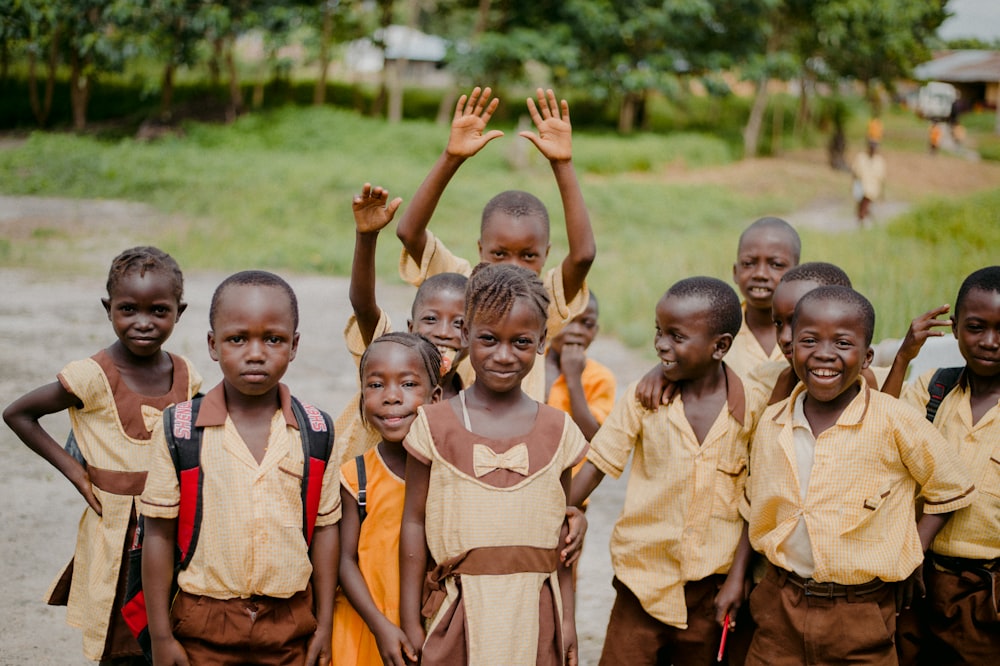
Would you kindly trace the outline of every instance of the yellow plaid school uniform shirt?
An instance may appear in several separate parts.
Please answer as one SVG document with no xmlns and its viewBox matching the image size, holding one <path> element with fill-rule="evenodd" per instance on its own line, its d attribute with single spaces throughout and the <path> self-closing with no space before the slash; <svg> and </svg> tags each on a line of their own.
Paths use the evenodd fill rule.
<svg viewBox="0 0 1000 666">
<path fill-rule="evenodd" d="M 801 499 L 793 438 L 793 404 L 806 389 L 800 382 L 789 398 L 768 408 L 760 419 L 751 445 L 750 470 L 741 510 L 748 519 L 751 544 L 774 565 L 787 570 L 791 568 L 779 549 L 803 517 L 812 546 L 815 580 L 849 585 L 862 584 L 878 578 L 888 582 L 904 580 L 923 559 L 915 521 L 914 497 L 919 484 L 927 513 L 948 513 L 969 505 L 976 492 L 954 449 L 918 412 L 896 399 L 871 389 L 859 378 L 860 391 L 839 417 L 838 422 L 816 438 L 814 462 L 805 500 Z"/>
<path fill-rule="evenodd" d="M 428 277 L 446 272 L 453 272 L 467 276 L 471 275 L 472 267 L 469 262 L 452 254 L 442 241 L 427 230 L 427 240 L 420 265 L 403 249 L 400 257 L 399 274 L 402 279 L 418 288 Z M 541 278 L 550 299 L 547 324 L 547 342 L 558 335 L 568 322 L 585 310 L 589 301 L 589 291 L 585 282 L 578 294 L 567 303 L 563 282 L 561 266 L 545 272 Z M 543 354 L 539 354 L 531 371 L 522 382 L 522 390 L 534 400 L 545 403 L 545 366 Z M 467 358 L 459 368 L 459 372 L 468 385 L 473 377 L 463 366 L 468 364 Z"/>
<path fill-rule="evenodd" d="M 746 303 L 743 303 L 744 323 L 734 338 L 731 346 L 725 357 L 726 364 L 744 379 L 749 377 L 752 370 L 758 366 L 771 361 L 785 361 L 784 357 L 779 346 L 775 344 L 770 354 L 765 351 L 745 322 Z"/>
<path fill-rule="evenodd" d="M 301 483 L 304 461 L 301 441 L 287 386 L 280 385 L 281 408 L 274 412 L 265 458 L 258 465 L 228 415 L 222 383 L 204 396 L 195 426 L 204 427 L 201 454 L 203 516 L 197 547 L 189 566 L 178 574 L 178 585 L 187 593 L 219 599 L 247 598 L 255 594 L 286 599 L 306 588 L 313 571 L 303 533 Z M 142 514 L 154 518 L 177 518 L 179 503 L 179 490 L 176 471 L 169 453 L 161 422 L 153 434 L 154 458 L 140 504 Z M 331 459 L 325 470 L 316 527 L 335 524 L 341 518 L 339 468 Z"/>
<path fill-rule="evenodd" d="M 936 537 L 932 545 L 933 552 L 946 556 L 986 560 L 1000 557 L 1000 402 L 989 409 L 976 424 L 972 424 L 971 396 L 967 381 L 963 375 L 958 386 L 954 387 L 941 403 L 935 417 L 934 424 L 948 441 L 958 446 L 959 456 L 973 478 L 978 494 L 970 505 L 955 512 Z M 924 413 L 929 395 L 929 383 L 934 373 L 933 369 L 904 388 L 903 399 Z"/>
<path fill-rule="evenodd" d="M 663 623 L 686 629 L 687 613 L 683 584 L 717 573 L 728 573 L 744 523 L 737 510 L 746 472 L 747 448 L 753 425 L 746 421 L 744 386 L 734 371 L 727 370 L 728 389 L 727 402 L 700 445 L 685 415 L 682 397 L 678 391 L 667 405 L 654 412 L 644 409 L 635 396 L 636 381 L 629 386 L 593 440 L 586 458 L 604 473 L 618 479 L 632 455 L 624 508 L 614 528 L 610 546 L 615 576 L 636 595 L 646 612 Z"/>
</svg>

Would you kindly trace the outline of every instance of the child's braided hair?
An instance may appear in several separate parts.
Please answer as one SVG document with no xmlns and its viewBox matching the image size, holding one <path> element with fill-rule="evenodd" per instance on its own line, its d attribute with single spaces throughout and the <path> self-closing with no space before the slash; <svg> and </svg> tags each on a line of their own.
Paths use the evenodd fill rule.
<svg viewBox="0 0 1000 666">
<path fill-rule="evenodd" d="M 155 247 L 149 246 L 138 246 L 123 251 L 113 259 L 109 272 L 106 287 L 110 299 L 114 290 L 125 276 L 133 271 L 138 271 L 140 277 L 144 277 L 147 271 L 159 271 L 172 279 L 174 294 L 179 304 L 182 300 L 184 283 L 182 271 L 175 259 L 168 254 Z"/>
<path fill-rule="evenodd" d="M 509 314 L 517 299 L 527 299 L 537 310 L 540 322 L 544 325 L 547 320 L 550 299 L 539 277 L 530 270 L 511 264 L 480 263 L 473 271 L 466 290 L 465 321 L 467 326 L 476 320 L 494 323 Z"/>
</svg>

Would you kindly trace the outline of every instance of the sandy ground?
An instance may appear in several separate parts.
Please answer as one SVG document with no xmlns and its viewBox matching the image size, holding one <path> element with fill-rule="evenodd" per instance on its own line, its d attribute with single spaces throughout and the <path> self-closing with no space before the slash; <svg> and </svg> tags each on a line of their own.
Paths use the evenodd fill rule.
<svg viewBox="0 0 1000 666">
<path fill-rule="evenodd" d="M 50 381 L 67 361 L 88 356 L 110 343 L 113 335 L 100 302 L 109 260 L 121 249 L 142 242 L 143 231 L 166 221 L 145 206 L 124 203 L 0 197 L 0 237 L 13 238 L 28 233 L 40 221 L 65 231 L 53 251 L 51 266 L 35 269 L 0 268 L 3 291 L 0 308 L 0 405 L 5 405 L 23 393 Z M 11 473 L 0 479 L 0 522 L 4 527 L 0 550 L 0 576 L 6 592 L 0 601 L 0 664 L 83 665 L 80 631 L 65 625 L 65 609 L 46 606 L 41 599 L 49 584 L 72 555 L 83 500 L 65 479 L 19 442 L 7 427 L 0 425 L 0 454 Z M 351 397 L 357 384 L 353 363 L 343 347 L 341 332 L 349 309 L 346 278 L 286 275 L 297 293 L 302 314 L 300 350 L 285 379 L 297 395 L 336 414 Z M 579 574 L 578 626 L 583 664 L 596 664 L 613 597 L 608 538 L 623 501 L 625 484 L 608 479 L 595 493 L 589 513 L 590 528 Z M 166 347 L 193 360 L 210 388 L 221 379 L 217 368 L 208 356 L 205 343 L 208 301 L 223 274 L 187 273 L 185 294 L 189 306 Z M 612 368 L 623 383 L 639 376 L 649 362 L 613 339 L 601 338 L 592 347 L 593 356 Z M 398 326 L 403 324 L 414 290 L 406 286 L 390 285 L 379 288 L 380 300 Z M 60 442 L 69 431 L 68 419 L 62 414 L 44 418 L 43 423 Z M 77 247 L 70 278 L 65 262 L 57 261 L 63 242 Z"/>
</svg>

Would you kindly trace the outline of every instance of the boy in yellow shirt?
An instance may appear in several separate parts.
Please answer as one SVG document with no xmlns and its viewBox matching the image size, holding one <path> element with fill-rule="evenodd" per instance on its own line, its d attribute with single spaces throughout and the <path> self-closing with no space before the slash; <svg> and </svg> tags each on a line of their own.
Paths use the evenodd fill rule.
<svg viewBox="0 0 1000 666">
<path fill-rule="evenodd" d="M 713 277 L 692 277 L 674 284 L 657 303 L 655 345 L 668 385 L 668 403 L 655 412 L 641 407 L 632 384 L 592 441 L 585 464 L 573 481 L 571 502 L 579 507 L 607 473 L 618 478 L 633 455 L 624 508 L 612 534 L 611 549 L 617 595 L 609 623 L 600 664 L 656 664 L 659 658 L 679 666 L 712 663 L 719 645 L 723 618 L 741 604 L 748 557 L 738 558 L 744 568 L 731 567 L 745 524 L 738 511 L 752 426 L 746 419 L 744 390 L 740 378 L 722 362 L 742 321 L 739 300 L 731 286 Z"/>
<path fill-rule="evenodd" d="M 871 304 L 857 292 L 842 286 L 819 287 L 800 298 L 793 317 L 793 368 L 801 380 L 787 399 L 772 406 L 763 413 L 753 439 L 743 512 L 748 519 L 750 544 L 769 561 L 767 574 L 750 596 L 751 611 L 757 625 L 746 664 L 801 664 L 820 656 L 827 662 L 896 664 L 894 640 L 898 591 L 905 598 L 919 572 L 924 552 L 952 512 L 972 503 L 975 491 L 954 449 L 919 413 L 893 398 L 871 389 L 860 376 L 874 355 L 870 345 L 876 319 Z M 925 503 L 924 514 L 917 523 L 914 499 L 918 486 Z"/>
</svg>

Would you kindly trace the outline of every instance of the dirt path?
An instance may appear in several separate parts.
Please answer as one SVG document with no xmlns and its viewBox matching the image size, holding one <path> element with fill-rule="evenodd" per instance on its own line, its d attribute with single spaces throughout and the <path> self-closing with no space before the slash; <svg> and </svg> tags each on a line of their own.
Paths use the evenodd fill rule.
<svg viewBox="0 0 1000 666">
<path fill-rule="evenodd" d="M 0 197 L 0 237 L 15 238 L 39 226 L 61 230 L 49 254 L 51 265 L 36 269 L 0 268 L 4 294 L 0 302 L 0 405 L 5 405 L 23 393 L 53 379 L 67 361 L 86 357 L 110 343 L 112 334 L 100 302 L 108 262 L 119 250 L 142 241 L 142 231 L 165 221 L 147 207 L 128 203 Z M 45 606 L 41 599 L 48 585 L 72 554 L 77 522 L 84 505 L 68 482 L 20 443 L 6 427 L 0 425 L 0 454 L 11 472 L 0 479 L 0 523 L 5 527 L 0 549 L 0 576 L 6 592 L 0 601 L 0 664 L 82 664 L 80 632 L 65 625 L 65 609 Z M 302 313 L 300 351 L 287 376 L 287 383 L 303 398 L 336 413 L 351 398 L 357 382 L 353 365 L 343 346 L 341 333 L 348 310 L 347 279 L 286 274 L 297 293 Z M 624 483 L 607 481 L 596 491 L 588 517 L 592 523 L 579 574 L 578 622 L 584 664 L 596 663 L 613 597 L 608 539 L 624 497 Z M 166 347 L 192 359 L 210 387 L 221 379 L 205 348 L 208 300 L 223 274 L 187 273 L 185 294 L 189 307 Z M 594 356 L 615 370 L 623 383 L 640 375 L 649 361 L 612 339 L 599 339 L 592 348 Z M 402 326 L 413 294 L 412 287 L 392 285 L 379 287 L 379 295 L 394 321 Z M 64 438 L 70 428 L 64 414 L 43 420 L 56 439 Z M 57 260 L 69 247 L 75 248 L 71 264 Z"/>
</svg>

